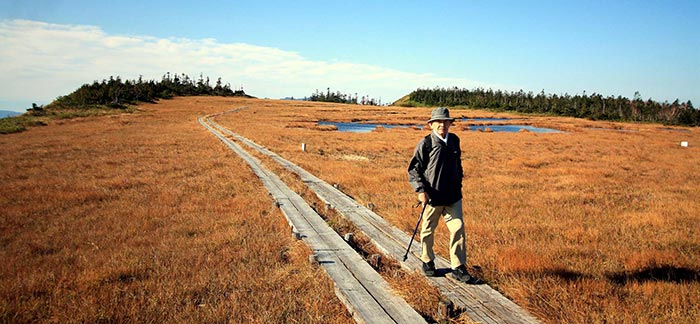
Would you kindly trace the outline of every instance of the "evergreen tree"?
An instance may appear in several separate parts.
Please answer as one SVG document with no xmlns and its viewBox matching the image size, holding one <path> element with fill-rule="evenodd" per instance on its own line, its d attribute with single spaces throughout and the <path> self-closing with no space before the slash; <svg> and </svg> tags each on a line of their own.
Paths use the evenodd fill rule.
<svg viewBox="0 0 700 324">
<path fill-rule="evenodd" d="M 175 96 L 209 95 L 213 94 L 221 96 L 248 96 L 242 90 L 234 92 L 230 88 L 230 83 L 221 88 L 221 78 L 218 78 L 216 89 L 212 89 L 209 83 L 209 77 L 205 81 L 200 73 L 200 80 L 196 87 L 189 75 L 166 72 L 160 82 L 152 80 L 145 82 L 141 74 L 137 80 L 128 80 L 124 81 L 119 77 L 110 76 L 109 80 L 95 81 L 91 84 L 85 84 L 70 94 L 59 97 L 48 106 L 79 108 L 88 108 L 94 106 L 105 106 L 113 108 L 122 108 L 126 105 L 142 102 L 154 102 L 159 99 L 166 99 Z"/>
<path fill-rule="evenodd" d="M 409 94 L 409 101 L 430 106 L 464 106 L 474 108 L 536 113 L 606 120 L 657 122 L 669 124 L 688 125 L 698 125 L 700 121 L 700 113 L 695 109 L 690 101 L 682 104 L 678 99 L 671 103 L 666 102 L 662 103 L 651 100 L 643 101 L 641 95 L 637 90 L 632 100 L 621 96 L 613 97 L 608 97 L 595 93 L 589 95 L 584 91 L 582 95 L 548 95 L 543 90 L 537 95 L 521 90 L 514 92 L 477 88 L 472 90 L 455 88 L 448 89 L 443 88 L 425 89 L 418 89 Z"/>
</svg>

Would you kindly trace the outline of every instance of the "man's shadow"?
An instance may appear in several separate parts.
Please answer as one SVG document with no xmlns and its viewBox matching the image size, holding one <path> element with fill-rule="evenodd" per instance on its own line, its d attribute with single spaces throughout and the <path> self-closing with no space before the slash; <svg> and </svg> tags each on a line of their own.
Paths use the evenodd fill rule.
<svg viewBox="0 0 700 324">
<path fill-rule="evenodd" d="M 658 266 L 646 267 L 632 271 L 614 272 L 605 274 L 606 279 L 617 285 L 625 285 L 631 283 L 658 282 L 683 283 L 700 282 L 700 271 L 695 269 L 665 265 Z M 594 279 L 594 276 L 561 268 L 545 270 L 546 275 L 559 277 L 568 281 L 574 281 L 586 278 Z"/>
</svg>

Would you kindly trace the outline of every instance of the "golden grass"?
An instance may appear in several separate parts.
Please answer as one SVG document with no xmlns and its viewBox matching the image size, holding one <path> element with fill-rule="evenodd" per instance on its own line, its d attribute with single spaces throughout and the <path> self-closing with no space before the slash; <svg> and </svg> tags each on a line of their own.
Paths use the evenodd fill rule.
<svg viewBox="0 0 700 324">
<path fill-rule="evenodd" d="M 525 119 L 511 122 L 565 130 L 560 134 L 470 132 L 458 122 L 452 130 L 461 137 L 466 178 L 463 184 L 464 206 L 470 264 L 479 267 L 490 284 L 546 322 L 589 323 L 638 323 L 697 322 L 700 317 L 700 198 L 698 167 L 700 132 L 696 129 L 666 127 L 654 124 L 627 124 L 563 118 L 516 116 Z M 384 122 L 408 125 L 422 124 L 430 113 L 428 108 L 365 107 L 323 103 L 251 100 L 240 105 L 248 108 L 217 118 L 219 123 L 265 146 L 331 183 L 338 183 L 342 189 L 363 204 L 374 204 L 376 212 L 407 233 L 412 231 L 416 217 L 411 205 L 417 199 L 407 182 L 406 168 L 415 144 L 427 132 L 418 128 L 379 129 L 363 134 L 334 132 L 320 129 L 314 122 L 318 120 Z M 447 256 L 447 230 L 442 225 L 438 231 L 439 253 Z M 494 113 L 456 110 L 454 116 L 493 117 Z M 682 148 L 679 141 L 689 141 L 690 147 Z M 301 142 L 306 144 L 307 153 L 300 151 Z"/>
<path fill-rule="evenodd" d="M 417 199 L 407 182 L 406 168 L 415 144 L 427 132 L 419 127 L 382 129 L 366 134 L 342 133 L 315 124 L 317 120 L 383 122 L 411 125 L 424 123 L 430 108 L 367 107 L 322 103 L 205 97 L 167 99 L 156 105 L 141 105 L 138 113 L 57 121 L 22 133 L 0 136 L 0 205 L 1 215 L 0 322 L 352 322 L 322 270 L 308 266 L 305 244 L 292 239 L 285 220 L 247 165 L 196 122 L 198 116 L 243 107 L 248 108 L 217 118 L 217 122 L 261 144 L 340 188 L 405 232 L 411 234 L 417 215 L 411 206 Z M 562 134 L 469 132 L 459 123 L 452 129 L 461 137 L 465 170 L 464 205 L 470 265 L 478 266 L 489 283 L 547 323 L 638 323 L 697 322 L 700 317 L 700 249 L 699 130 L 647 125 L 587 121 L 568 118 L 527 117 L 522 123 L 568 131 Z M 389 263 L 379 269 L 396 290 L 427 317 L 433 317 L 437 294 L 420 283 L 420 275 L 402 273 Z M 447 256 L 447 231 L 439 225 L 437 253 Z M 493 117 L 493 112 L 453 111 L 454 116 Z M 325 214 L 340 229 L 350 226 Z M 690 143 L 688 148 L 679 147 L 681 139 Z M 307 153 L 301 152 L 301 143 L 307 143 Z"/>
<path fill-rule="evenodd" d="M 352 319 L 333 293 L 333 285 L 324 273 L 308 264 L 308 247 L 292 238 L 287 223 L 248 166 L 196 122 L 198 116 L 223 110 L 225 106 L 240 105 L 235 99 L 181 98 L 154 105 L 142 105 L 138 113 L 59 121 L 21 133 L 0 136 L 3 153 L 0 159 L 0 227 L 3 265 L 0 269 L 0 322 L 79 323 L 83 322 L 184 323 L 198 322 L 265 323 L 309 322 L 350 323 Z"/>
</svg>

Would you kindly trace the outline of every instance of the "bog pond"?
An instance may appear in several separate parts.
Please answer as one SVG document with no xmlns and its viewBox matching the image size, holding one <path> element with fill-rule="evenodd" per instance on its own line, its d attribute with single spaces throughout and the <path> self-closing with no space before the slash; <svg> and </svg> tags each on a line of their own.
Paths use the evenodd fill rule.
<svg viewBox="0 0 700 324">
<path fill-rule="evenodd" d="M 389 128 L 399 128 L 418 127 L 422 129 L 423 125 L 401 125 L 377 123 L 342 122 L 323 121 L 319 121 L 317 125 L 329 125 L 337 127 L 337 131 L 342 132 L 366 133 L 374 130 L 378 127 Z M 518 132 L 522 130 L 538 133 L 560 133 L 563 132 L 555 129 L 534 127 L 527 125 L 498 124 L 494 125 L 472 125 L 468 126 L 471 131 L 484 131 L 489 130 L 495 132 Z M 511 120 L 507 118 L 471 118 L 467 119 L 461 119 L 460 122 L 501 122 Z"/>
</svg>

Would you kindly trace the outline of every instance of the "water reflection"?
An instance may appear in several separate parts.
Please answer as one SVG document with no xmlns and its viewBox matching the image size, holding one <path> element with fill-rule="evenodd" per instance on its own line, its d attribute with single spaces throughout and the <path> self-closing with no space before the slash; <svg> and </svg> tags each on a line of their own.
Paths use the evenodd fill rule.
<svg viewBox="0 0 700 324">
<path fill-rule="evenodd" d="M 409 125 L 403 125 L 381 124 L 367 124 L 352 122 L 339 122 L 319 121 L 317 125 L 329 125 L 336 126 L 339 132 L 347 132 L 364 133 L 371 132 L 379 126 L 385 128 L 405 128 L 412 127 Z M 414 125 L 421 128 L 423 125 Z"/>
<path fill-rule="evenodd" d="M 469 129 L 473 131 L 483 131 L 504 132 L 515 132 L 526 131 L 538 133 L 560 133 L 563 132 L 555 129 L 543 128 L 535 127 L 527 125 L 489 125 L 487 126 L 469 126 Z"/>
<path fill-rule="evenodd" d="M 317 125 L 331 125 L 336 127 L 339 132 L 367 133 L 372 131 L 378 127 L 389 128 L 402 128 L 415 127 L 422 128 L 424 125 L 398 125 L 390 124 L 368 123 L 344 122 L 319 121 Z M 473 131 L 511 132 L 528 131 L 538 133 L 561 133 L 561 131 L 554 129 L 534 127 L 527 125 L 492 125 L 482 126 L 473 125 L 467 127 Z M 474 118 L 472 119 L 461 119 L 467 121 L 487 121 L 491 122 L 509 120 L 506 118 Z"/>
<path fill-rule="evenodd" d="M 471 122 L 469 121 L 475 122 L 473 121 L 482 122 L 496 122 L 512 120 L 512 118 L 500 118 L 490 117 L 488 118 L 461 118 L 460 121 L 467 122 Z"/>
</svg>

